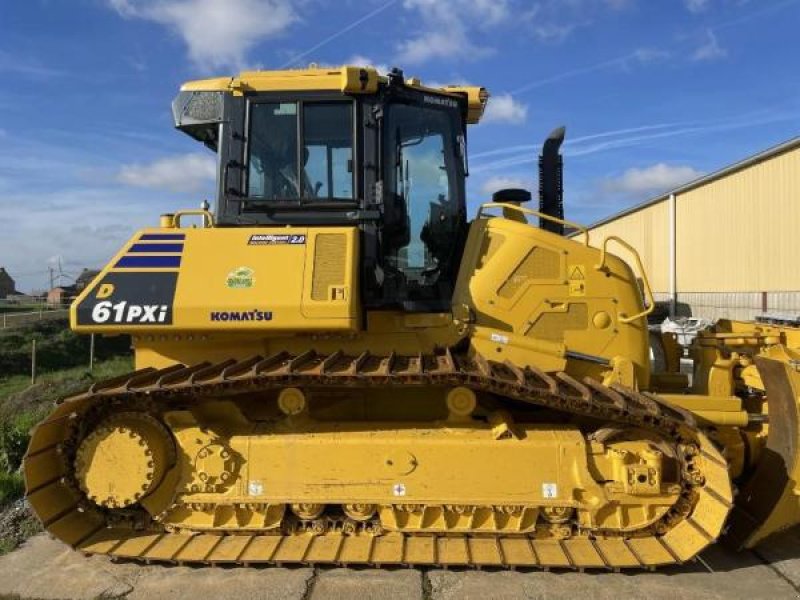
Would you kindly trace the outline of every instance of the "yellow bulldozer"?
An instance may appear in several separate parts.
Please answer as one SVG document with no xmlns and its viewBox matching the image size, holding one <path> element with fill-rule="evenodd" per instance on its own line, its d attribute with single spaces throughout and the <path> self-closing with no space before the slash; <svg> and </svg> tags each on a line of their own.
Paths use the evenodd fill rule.
<svg viewBox="0 0 800 600">
<path fill-rule="evenodd" d="M 727 322 L 699 335 L 691 348 L 696 365 L 691 382 L 680 368 L 680 348 L 671 335 L 658 336 L 664 369 L 651 370 L 647 316 L 655 304 L 637 252 L 618 237 L 591 241 L 587 229 L 564 221 L 559 209 L 561 130 L 544 145 L 540 211 L 523 206 L 532 195 L 524 190 L 501 190 L 468 221 L 465 194 L 467 125 L 479 122 L 489 95 L 480 87 L 430 88 L 396 70 L 384 76 L 370 68 L 350 67 L 256 72 L 186 83 L 172 105 L 176 127 L 215 152 L 218 163 L 216 206 L 161 215 L 159 226 L 137 232 L 71 306 L 71 325 L 76 332 L 132 336 L 136 371 L 62 400 L 33 433 L 24 463 L 27 499 L 48 532 L 81 552 L 140 560 L 185 563 L 435 565 L 625 569 L 682 563 L 722 537 L 745 548 L 800 520 L 797 479 L 800 332 L 790 327 Z"/>
</svg>

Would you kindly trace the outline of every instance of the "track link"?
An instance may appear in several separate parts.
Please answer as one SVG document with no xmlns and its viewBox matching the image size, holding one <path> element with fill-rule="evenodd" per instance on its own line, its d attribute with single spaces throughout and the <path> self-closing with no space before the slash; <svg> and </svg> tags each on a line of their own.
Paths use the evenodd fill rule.
<svg viewBox="0 0 800 600">
<path fill-rule="evenodd" d="M 261 563 L 480 566 L 585 569 L 650 568 L 689 561 L 720 535 L 732 504 L 732 491 L 725 460 L 697 426 L 691 414 L 664 403 L 655 396 L 619 386 L 606 387 L 588 378 L 580 383 L 565 373 L 550 375 L 537 369 L 448 351 L 412 356 L 305 352 L 296 356 L 282 351 L 274 356 L 137 371 L 124 376 L 96 383 L 84 393 L 61 400 L 51 415 L 34 429 L 24 464 L 27 499 L 49 533 L 80 551 L 151 562 L 256 564 Z M 142 523 L 140 528 L 116 525 L 81 494 L 74 480 L 72 462 L 82 420 L 91 412 L 110 405 L 127 406 L 171 402 L 193 396 L 221 397 L 289 386 L 363 387 L 396 386 L 462 386 L 565 412 L 657 432 L 677 444 L 682 465 L 682 492 L 679 500 L 657 526 L 625 536 L 615 533 L 582 532 L 565 540 L 539 539 L 523 535 L 431 535 L 392 533 L 377 536 L 361 532 L 349 535 L 334 531 L 318 535 L 308 532 L 222 535 L 217 533 L 174 533 L 155 529 L 153 524 Z"/>
</svg>

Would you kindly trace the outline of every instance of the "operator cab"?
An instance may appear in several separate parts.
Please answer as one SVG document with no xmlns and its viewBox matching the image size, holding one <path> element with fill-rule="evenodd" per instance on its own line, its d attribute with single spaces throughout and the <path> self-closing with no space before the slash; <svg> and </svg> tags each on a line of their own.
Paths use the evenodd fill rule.
<svg viewBox="0 0 800 600">
<path fill-rule="evenodd" d="M 405 81 L 399 69 L 382 78 L 372 69 L 346 67 L 336 70 L 316 70 L 242 73 L 239 79 L 202 81 L 186 84 L 172 105 L 177 127 L 217 152 L 219 163 L 216 221 L 219 227 L 354 225 L 361 230 L 362 270 L 360 284 L 363 305 L 368 308 L 402 308 L 408 311 L 448 311 L 467 230 L 465 193 L 467 124 L 477 122 L 489 95 L 481 88 L 427 89 L 414 80 Z"/>
</svg>

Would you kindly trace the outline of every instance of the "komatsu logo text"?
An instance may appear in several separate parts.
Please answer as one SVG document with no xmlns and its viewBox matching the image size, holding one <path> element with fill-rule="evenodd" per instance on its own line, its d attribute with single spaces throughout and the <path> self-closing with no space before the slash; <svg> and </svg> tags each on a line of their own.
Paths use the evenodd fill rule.
<svg viewBox="0 0 800 600">
<path fill-rule="evenodd" d="M 272 321 L 272 311 L 267 311 L 253 310 L 251 311 L 212 311 L 210 314 L 210 321 L 217 321 L 226 322 L 233 321 Z"/>
<path fill-rule="evenodd" d="M 105 323 L 109 322 L 118 323 L 154 323 L 152 324 L 164 323 L 167 315 L 168 306 L 159 304 L 149 305 L 132 304 L 125 301 L 114 304 L 110 301 L 104 301 L 96 304 L 93 308 L 91 313 L 92 319 L 95 323 Z"/>
</svg>

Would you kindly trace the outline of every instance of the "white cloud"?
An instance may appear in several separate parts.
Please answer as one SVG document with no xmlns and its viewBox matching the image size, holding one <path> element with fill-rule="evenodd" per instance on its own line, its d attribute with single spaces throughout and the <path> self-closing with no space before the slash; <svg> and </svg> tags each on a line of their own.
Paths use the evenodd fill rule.
<svg viewBox="0 0 800 600">
<path fill-rule="evenodd" d="M 707 29 L 705 42 L 699 47 L 695 51 L 692 56 L 693 61 L 712 61 L 727 57 L 727 50 L 720 46 L 716 36 L 711 29 Z"/>
<path fill-rule="evenodd" d="M 498 123 L 521 124 L 525 122 L 527 118 L 528 106 L 516 100 L 509 94 L 502 94 L 490 97 L 484 114 L 482 120 L 483 123 Z"/>
<path fill-rule="evenodd" d="M 446 2 L 439 0 L 404 0 L 403 7 L 421 20 L 423 32 L 398 44 L 398 61 L 403 64 L 419 64 L 435 59 L 476 59 L 491 54 L 494 50 L 474 44 L 470 38 L 473 31 L 479 29 L 487 29 L 505 22 L 511 14 L 509 0 L 450 0 Z"/>
<path fill-rule="evenodd" d="M 240 68 L 245 64 L 247 51 L 260 41 L 276 37 L 284 32 L 298 19 L 289 0 L 165 0 L 108 0 L 110 6 L 125 18 L 140 18 L 158 23 L 175 31 L 187 45 L 190 58 L 197 65 L 205 70 L 230 67 Z"/>
<path fill-rule="evenodd" d="M 434 59 L 446 59 L 461 55 L 468 55 L 474 58 L 480 58 L 488 53 L 486 49 L 477 47 L 471 44 L 463 31 L 459 28 L 449 32 L 439 31 L 428 31 L 416 37 L 401 43 L 398 47 L 398 61 L 403 64 L 419 64 Z"/>
<path fill-rule="evenodd" d="M 664 61 L 671 57 L 671 53 L 668 51 L 660 48 L 646 47 L 642 47 L 635 50 L 631 55 L 632 60 L 641 64 L 647 64 Z"/>
<path fill-rule="evenodd" d="M 37 191 L 32 193 L 26 190 L 3 194 L 0 204 L 5 218 L 12 224 L 0 238 L 0 255 L 20 290 L 28 292 L 34 289 L 46 289 L 49 284 L 48 266 L 53 257 L 61 256 L 64 271 L 72 275 L 79 273 L 83 268 L 98 268 L 104 265 L 120 248 L 136 229 L 157 225 L 159 214 L 197 205 L 196 200 L 183 197 L 158 197 L 150 192 L 121 188 L 117 185 L 102 187 L 53 187 L 53 191 Z"/>
<path fill-rule="evenodd" d="M 130 186 L 163 189 L 175 192 L 194 192 L 208 188 L 208 183 L 214 180 L 216 175 L 216 163 L 214 158 L 211 154 L 192 153 L 183 155 L 172 156 L 155 161 L 149 164 L 132 164 L 123 166 L 119 171 L 116 178 L 119 182 Z"/>
<path fill-rule="evenodd" d="M 526 189 L 530 191 L 534 191 L 535 182 L 531 179 L 523 177 L 512 177 L 498 176 L 490 178 L 483 183 L 481 187 L 481 193 L 487 196 L 491 196 L 495 192 L 502 189 L 515 188 L 519 188 Z"/>
<path fill-rule="evenodd" d="M 529 30 L 538 41 L 546 43 L 559 43 L 566 39 L 579 27 L 590 25 L 598 15 L 625 10 L 634 4 L 635 0 L 540 0 L 531 4 L 530 8 L 519 15 L 519 21 L 529 23 Z"/>
<path fill-rule="evenodd" d="M 689 11 L 693 13 L 699 13 L 704 11 L 708 8 L 710 4 L 710 0 L 684 0 L 684 4 Z"/>
<path fill-rule="evenodd" d="M 601 185 L 601 189 L 607 193 L 617 193 L 629 196 L 647 196 L 670 190 L 697 178 L 704 174 L 690 166 L 675 166 L 664 163 L 658 163 L 644 168 L 632 168 L 625 171 L 621 176 L 604 180 Z"/>
<path fill-rule="evenodd" d="M 350 57 L 344 64 L 348 65 L 373 67 L 381 74 L 385 74 L 389 72 L 390 68 L 387 64 L 375 61 L 369 58 L 359 54 L 357 54 Z"/>
<path fill-rule="evenodd" d="M 549 43 L 557 43 L 564 40 L 578 27 L 584 23 L 578 22 L 572 22 L 563 24 L 553 23 L 543 23 L 535 25 L 532 30 L 535 37 L 538 41 Z"/>
</svg>

